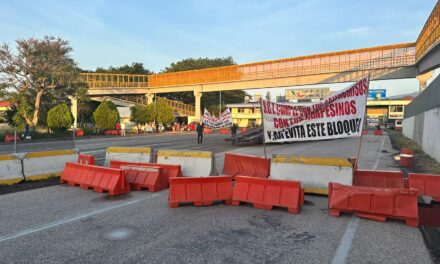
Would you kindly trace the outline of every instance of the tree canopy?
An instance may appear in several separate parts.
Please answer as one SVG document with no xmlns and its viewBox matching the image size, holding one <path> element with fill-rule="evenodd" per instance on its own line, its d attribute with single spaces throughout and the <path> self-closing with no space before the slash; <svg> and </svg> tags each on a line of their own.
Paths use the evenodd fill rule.
<svg viewBox="0 0 440 264">
<path fill-rule="evenodd" d="M 119 113 L 116 106 L 113 102 L 104 100 L 93 113 L 93 119 L 95 124 L 97 128 L 106 129 L 114 129 L 119 119 Z"/>
<path fill-rule="evenodd" d="M 0 90 L 0 94 L 7 94 L 7 98 L 11 103 L 16 104 L 18 110 L 15 114 L 21 116 L 14 119 L 24 119 L 26 123 L 36 126 L 41 119 L 43 123 L 46 121 L 45 114 L 54 106 L 63 102 L 68 102 L 68 96 L 76 96 L 80 91 L 84 91 L 87 87 L 79 82 L 79 70 L 75 62 L 71 57 L 71 48 L 68 41 L 58 38 L 46 36 L 42 39 L 31 38 L 26 40 L 16 40 L 16 52 L 13 52 L 6 43 L 0 46 Z"/>
<path fill-rule="evenodd" d="M 110 66 L 110 67 L 106 69 L 101 67 L 98 67 L 95 72 L 98 73 L 105 73 L 126 74 L 152 74 L 153 72 L 148 69 L 144 68 L 143 63 L 135 62 L 134 61 L 131 65 L 127 65 L 129 64 L 123 66 L 117 67 Z"/>
<path fill-rule="evenodd" d="M 52 130 L 65 130 L 69 128 L 70 128 L 74 121 L 74 118 L 68 106 L 64 103 L 61 104 L 56 106 L 49 110 L 47 116 L 47 123 L 48 127 Z"/>
<path fill-rule="evenodd" d="M 159 123 L 168 124 L 173 122 L 175 117 L 174 112 L 171 106 L 168 105 L 164 98 L 158 98 L 155 103 L 152 103 L 147 106 L 149 114 L 150 112 L 151 114 L 151 119 L 149 120 L 153 121 L 155 118 L 158 124 Z"/>
<path fill-rule="evenodd" d="M 130 120 L 138 125 L 144 125 L 154 120 L 154 116 L 152 112 L 152 108 L 145 105 L 135 105 L 131 107 L 130 108 L 131 113 Z"/>
</svg>

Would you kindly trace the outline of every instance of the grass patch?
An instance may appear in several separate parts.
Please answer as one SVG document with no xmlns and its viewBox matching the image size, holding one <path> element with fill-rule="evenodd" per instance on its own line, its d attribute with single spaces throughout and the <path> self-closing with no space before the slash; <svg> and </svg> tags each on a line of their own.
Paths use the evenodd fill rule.
<svg viewBox="0 0 440 264">
<path fill-rule="evenodd" d="M 394 148 L 400 151 L 401 148 L 410 148 L 414 150 L 414 166 L 408 169 L 412 172 L 432 174 L 440 174 L 440 164 L 434 159 L 428 155 L 424 153 L 423 149 L 414 141 L 404 136 L 401 131 L 387 130 L 387 132 L 391 140 L 391 143 Z"/>
</svg>

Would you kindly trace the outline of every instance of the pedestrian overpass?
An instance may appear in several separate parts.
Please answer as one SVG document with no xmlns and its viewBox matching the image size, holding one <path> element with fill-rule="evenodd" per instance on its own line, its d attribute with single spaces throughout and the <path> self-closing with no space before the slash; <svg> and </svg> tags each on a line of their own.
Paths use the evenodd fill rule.
<svg viewBox="0 0 440 264">
<path fill-rule="evenodd" d="M 89 96 L 94 96 L 130 94 L 139 94 L 146 95 L 150 104 L 156 94 L 189 91 L 195 94 L 195 117 L 201 117 L 201 98 L 204 92 L 266 88 L 285 87 L 300 85 L 327 84 L 355 81 L 368 74 L 371 80 L 382 80 L 412 78 L 419 78 L 421 90 L 426 86 L 426 82 L 431 76 L 430 71 L 440 66 L 440 3 L 438 2 L 432 12 L 415 42 L 350 50 L 252 63 L 179 72 L 145 75 L 86 73 L 81 74 L 81 79 L 89 85 Z"/>
</svg>

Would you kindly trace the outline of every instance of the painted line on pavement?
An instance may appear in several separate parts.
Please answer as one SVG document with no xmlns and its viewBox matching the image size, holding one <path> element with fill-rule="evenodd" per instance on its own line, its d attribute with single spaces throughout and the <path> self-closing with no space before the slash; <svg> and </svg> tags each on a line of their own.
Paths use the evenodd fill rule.
<svg viewBox="0 0 440 264">
<path fill-rule="evenodd" d="M 77 216 L 69 219 L 61 220 L 46 224 L 36 227 L 31 228 L 18 232 L 9 235 L 1 236 L 0 238 L 0 242 L 2 242 L 24 236 L 41 231 L 69 223 L 85 218 L 102 213 L 114 210 L 123 207 L 135 204 L 140 202 L 157 196 L 162 193 L 156 193 L 147 197 L 112 206 L 107 207 L 102 209 L 95 210 L 88 213 Z"/>
<path fill-rule="evenodd" d="M 331 264 L 346 264 L 348 256 L 350 252 L 355 235 L 359 224 L 359 218 L 353 215 L 348 224 L 334 256 Z M 381 157 L 382 150 L 385 142 L 385 137 L 383 137 L 381 145 L 379 150 L 379 154 L 376 157 L 375 162 L 373 166 L 373 170 L 377 170 Z"/>
</svg>

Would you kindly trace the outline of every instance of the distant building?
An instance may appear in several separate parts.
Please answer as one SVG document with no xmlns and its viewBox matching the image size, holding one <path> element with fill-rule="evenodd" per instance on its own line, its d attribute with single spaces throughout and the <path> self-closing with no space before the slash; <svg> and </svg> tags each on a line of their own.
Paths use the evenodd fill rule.
<svg viewBox="0 0 440 264">
<path fill-rule="evenodd" d="M 323 88 L 310 88 L 290 89 L 286 89 L 285 92 L 285 100 L 289 102 L 316 102 L 323 99 L 330 95 L 330 89 L 327 87 Z"/>
<path fill-rule="evenodd" d="M 226 107 L 231 109 L 232 118 L 234 123 L 239 127 L 254 127 L 262 125 L 261 119 L 260 102 L 249 102 L 251 103 L 237 104 L 227 104 Z"/>
<path fill-rule="evenodd" d="M 276 96 L 276 102 L 282 103 L 287 101 L 286 100 L 285 96 Z"/>
<path fill-rule="evenodd" d="M 400 99 L 393 99 L 371 100 L 367 101 L 367 118 L 370 123 L 376 124 L 387 123 L 393 125 L 397 129 L 402 127 L 403 118 L 405 109 L 405 106 L 412 102 L 412 98 L 404 98 Z"/>
</svg>

